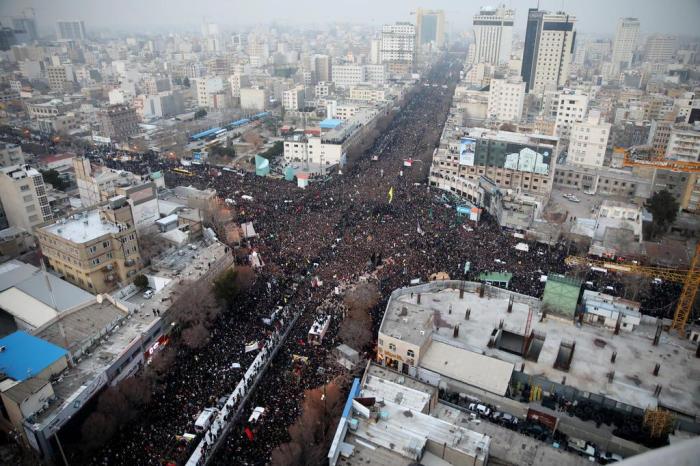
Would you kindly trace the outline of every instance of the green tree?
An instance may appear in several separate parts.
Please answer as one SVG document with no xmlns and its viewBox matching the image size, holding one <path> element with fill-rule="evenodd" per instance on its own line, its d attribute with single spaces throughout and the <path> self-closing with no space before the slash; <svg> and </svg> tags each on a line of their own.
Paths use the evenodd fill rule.
<svg viewBox="0 0 700 466">
<path fill-rule="evenodd" d="M 679 203 L 668 190 L 663 190 L 655 193 L 646 203 L 646 207 L 653 216 L 651 235 L 652 237 L 667 230 L 670 225 L 675 221 L 679 208 Z"/>
<path fill-rule="evenodd" d="M 190 81 L 188 77 L 184 77 L 184 78 L 182 82 L 183 86 L 187 87 L 185 88 L 190 88 Z"/>
<path fill-rule="evenodd" d="M 284 145 L 283 141 L 276 141 L 273 146 L 268 149 L 259 155 L 269 159 L 283 154 L 284 150 Z"/>
<path fill-rule="evenodd" d="M 61 178 L 59 173 L 53 169 L 49 169 L 51 170 L 41 171 L 44 181 L 50 183 L 54 188 L 58 190 L 63 191 L 68 187 L 68 183 L 67 183 Z"/>
<path fill-rule="evenodd" d="M 216 156 L 232 158 L 236 157 L 236 150 L 232 147 L 226 147 L 217 144 L 209 148 L 211 155 Z"/>
<path fill-rule="evenodd" d="M 194 117 L 195 119 L 199 119 L 204 117 L 208 114 L 207 113 L 206 109 L 200 108 L 195 112 Z"/>
<path fill-rule="evenodd" d="M 148 287 L 149 281 L 148 283 L 148 279 L 144 274 L 140 274 L 135 277 L 134 281 L 134 285 L 141 289 Z"/>
</svg>

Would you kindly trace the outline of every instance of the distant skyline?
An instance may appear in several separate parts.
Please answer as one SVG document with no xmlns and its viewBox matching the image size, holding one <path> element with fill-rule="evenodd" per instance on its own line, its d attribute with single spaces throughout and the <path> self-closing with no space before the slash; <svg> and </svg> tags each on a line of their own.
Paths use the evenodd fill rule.
<svg viewBox="0 0 700 466">
<path fill-rule="evenodd" d="M 407 1 L 393 0 L 359 0 L 340 2 L 313 0 L 299 0 L 292 2 L 273 0 L 248 1 L 214 0 L 122 0 L 111 2 L 104 0 L 5 0 L 0 3 L 0 17 L 20 15 L 25 8 L 33 8 L 36 12 L 38 26 L 42 34 L 54 32 L 56 20 L 84 19 L 88 31 L 106 28 L 136 32 L 163 32 L 168 26 L 196 28 L 205 18 L 225 28 L 275 22 L 281 24 L 297 25 L 320 24 L 324 22 L 343 22 L 364 23 L 378 26 L 384 23 L 398 21 L 414 21 L 416 17 L 409 13 L 420 7 L 428 9 L 444 9 L 449 31 L 455 32 L 471 30 L 471 19 L 481 6 L 502 3 L 516 10 L 516 30 L 523 32 L 528 8 L 537 7 L 537 0 L 483 1 L 467 0 Z M 540 0 L 540 8 L 553 11 L 564 10 L 578 18 L 577 30 L 584 33 L 613 35 L 618 17 L 631 16 L 640 18 L 642 34 L 658 32 L 691 35 L 697 35 L 700 12 L 700 0 L 671 0 L 664 2 L 653 0 Z"/>
</svg>

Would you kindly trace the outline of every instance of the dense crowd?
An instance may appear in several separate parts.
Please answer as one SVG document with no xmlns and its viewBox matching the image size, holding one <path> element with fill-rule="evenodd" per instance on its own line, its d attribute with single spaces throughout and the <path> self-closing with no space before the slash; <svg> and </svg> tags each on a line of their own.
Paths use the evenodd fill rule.
<svg viewBox="0 0 700 466">
<path fill-rule="evenodd" d="M 540 276 L 565 272 L 566 245 L 530 245 L 529 252 L 514 249 L 521 240 L 504 231 L 485 213 L 478 224 L 457 215 L 453 200 L 427 185 L 428 170 L 447 114 L 459 69 L 458 60 L 445 59 L 433 67 L 426 80 L 440 86 L 421 86 L 407 97 L 404 107 L 364 155 L 327 181 L 314 182 L 303 191 L 287 181 L 221 171 L 213 175 L 210 166 L 189 166 L 195 176 L 186 176 L 172 172 L 173 163 L 152 156 L 130 161 L 109 160 L 106 164 L 138 172 L 163 170 L 168 185 L 191 185 L 215 189 L 221 198 L 234 199 L 236 222 L 252 221 L 259 236 L 250 240 L 250 248 L 258 252 L 265 264 L 250 291 L 233 308 L 219 316 L 209 344 L 200 350 L 180 349 L 174 365 L 156 399 L 131 428 L 122 432 L 92 459 L 95 464 L 157 464 L 167 459 L 167 451 L 176 436 L 191 431 L 196 414 L 232 391 L 256 354 L 244 351 L 245 343 L 264 339 L 271 329 L 261 321 L 279 306 L 289 306 L 302 315 L 254 393 L 242 420 L 231 430 L 214 458 L 213 464 L 267 464 L 273 448 L 289 440 L 287 429 L 297 419 L 305 390 L 320 386 L 340 371 L 328 361 L 329 350 L 340 343 L 336 333 L 341 317 L 334 314 L 330 329 L 321 346 L 310 345 L 306 338 L 322 303 L 337 303 L 336 287 L 351 284 L 370 271 L 375 271 L 383 298 L 415 278 L 427 279 L 431 273 L 446 272 L 454 279 L 475 279 L 480 272 L 512 272 L 511 290 L 540 297 L 544 287 Z M 266 414 L 252 434 L 245 431 L 247 416 L 255 405 L 265 407 Z M 376 332 L 384 308 L 380 303 L 372 316 Z M 297 365 L 295 355 L 308 358 L 306 364 Z M 411 157 L 413 166 L 404 168 L 403 160 Z M 311 284 L 314 277 L 320 278 L 321 286 Z M 242 195 L 253 197 L 252 201 L 243 200 Z M 234 363 L 240 364 L 241 369 L 231 369 Z"/>
</svg>

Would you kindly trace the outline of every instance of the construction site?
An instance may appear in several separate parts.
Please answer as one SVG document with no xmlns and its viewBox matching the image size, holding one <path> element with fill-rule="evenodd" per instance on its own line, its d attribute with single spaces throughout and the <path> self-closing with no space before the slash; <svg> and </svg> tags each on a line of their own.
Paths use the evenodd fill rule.
<svg viewBox="0 0 700 466">
<path fill-rule="evenodd" d="M 619 434 L 618 451 L 626 455 L 635 454 L 633 443 L 654 446 L 664 444 L 671 430 L 684 431 L 691 435 L 700 434 L 700 426 L 696 421 L 700 411 L 700 363 L 698 345 L 700 330 L 686 324 L 682 333 L 675 330 L 674 321 L 657 319 L 642 315 L 626 300 L 589 292 L 573 313 L 554 313 L 538 299 L 481 283 L 454 281 L 436 281 L 396 290 L 389 301 L 379 332 L 377 359 L 381 364 L 439 388 L 441 397 L 457 401 L 472 396 L 496 406 L 506 406 L 517 415 L 525 415 L 531 407 L 560 412 L 585 421 L 594 420 L 590 435 L 610 444 L 596 428 L 603 424 L 613 424 L 618 428 L 610 431 L 611 439 Z"/>
</svg>

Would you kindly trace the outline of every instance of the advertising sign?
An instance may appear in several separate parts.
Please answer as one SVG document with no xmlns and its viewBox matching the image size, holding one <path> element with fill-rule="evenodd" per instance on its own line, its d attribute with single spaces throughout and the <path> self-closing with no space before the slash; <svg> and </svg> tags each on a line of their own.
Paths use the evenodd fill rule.
<svg viewBox="0 0 700 466">
<path fill-rule="evenodd" d="M 474 166 L 476 147 L 476 140 L 472 138 L 465 138 L 460 138 L 459 153 L 459 164 L 467 166 Z"/>
</svg>

